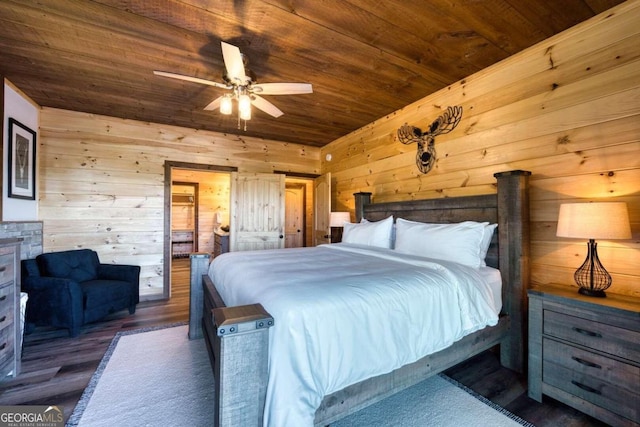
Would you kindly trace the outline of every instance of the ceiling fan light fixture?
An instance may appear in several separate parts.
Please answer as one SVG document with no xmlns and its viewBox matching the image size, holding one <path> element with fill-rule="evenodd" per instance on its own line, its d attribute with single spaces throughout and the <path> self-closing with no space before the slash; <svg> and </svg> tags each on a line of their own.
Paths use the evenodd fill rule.
<svg viewBox="0 0 640 427">
<path fill-rule="evenodd" d="M 232 112 L 232 98 L 229 96 L 225 96 L 221 99 L 220 104 L 220 113 L 226 115 L 230 115 Z"/>
<path fill-rule="evenodd" d="M 239 95 L 238 99 L 239 107 L 238 105 L 240 119 L 245 120 L 251 120 L 251 101 L 250 96 L 246 94 L 241 94 L 243 95 Z"/>
<path fill-rule="evenodd" d="M 252 105 L 259 110 L 275 118 L 282 116 L 284 112 L 260 95 L 281 95 L 313 93 L 312 85 L 308 83 L 270 83 L 258 84 L 254 73 L 245 66 L 248 64 L 247 57 L 242 54 L 237 46 L 221 41 L 222 53 L 225 69 L 222 75 L 223 83 L 191 76 L 155 70 L 154 75 L 207 85 L 232 91 L 215 99 L 206 106 L 204 110 L 211 111 L 218 109 L 222 115 L 231 115 L 233 111 L 233 100 L 238 101 L 238 129 L 241 129 L 241 121 L 245 121 L 244 128 L 246 132 L 246 121 L 250 120 L 252 115 Z"/>
</svg>

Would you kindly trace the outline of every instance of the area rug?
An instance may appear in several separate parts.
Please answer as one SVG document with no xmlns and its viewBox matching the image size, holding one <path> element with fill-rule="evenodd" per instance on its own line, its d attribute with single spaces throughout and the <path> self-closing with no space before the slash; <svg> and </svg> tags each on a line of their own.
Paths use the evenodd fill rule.
<svg viewBox="0 0 640 427">
<path fill-rule="evenodd" d="M 164 426 L 211 426 L 214 402 L 213 389 L 213 377 L 204 340 L 188 340 L 188 326 L 182 325 L 120 333 L 115 338 L 68 421 L 67 426 L 93 427 Z M 450 426 L 533 426 L 445 376 L 439 375 L 430 378 L 406 390 L 332 424 L 333 427 Z"/>
</svg>

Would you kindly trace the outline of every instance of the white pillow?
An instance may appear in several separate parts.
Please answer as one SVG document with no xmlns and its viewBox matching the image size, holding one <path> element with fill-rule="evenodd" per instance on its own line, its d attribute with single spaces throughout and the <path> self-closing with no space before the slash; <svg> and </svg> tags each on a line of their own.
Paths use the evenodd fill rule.
<svg viewBox="0 0 640 427">
<path fill-rule="evenodd" d="M 481 243 L 481 254 L 480 254 L 482 261 L 482 266 L 485 267 L 486 265 L 485 259 L 495 230 L 497 228 L 497 224 L 482 223 L 487 225 L 484 226 L 484 232 L 483 239 Z"/>
<path fill-rule="evenodd" d="M 392 249 L 394 248 L 395 238 L 396 229 L 396 225 L 397 224 L 393 223 L 391 232 L 389 246 L 387 247 Z M 362 218 L 360 222 L 361 223 L 371 223 L 366 218 Z"/>
<path fill-rule="evenodd" d="M 342 242 L 363 245 L 390 248 L 391 237 L 391 233 L 393 225 L 393 216 L 390 216 L 384 220 L 373 222 L 349 223 L 344 223 Z"/>
<path fill-rule="evenodd" d="M 420 223 L 399 218 L 396 222 L 396 231 L 395 250 L 399 252 L 431 258 L 455 262 L 476 268 L 486 265 L 484 260 L 488 247 L 486 240 L 490 243 L 491 235 L 487 239 L 485 231 L 489 225 L 488 221 L 483 223 L 471 221 L 449 224 Z"/>
</svg>

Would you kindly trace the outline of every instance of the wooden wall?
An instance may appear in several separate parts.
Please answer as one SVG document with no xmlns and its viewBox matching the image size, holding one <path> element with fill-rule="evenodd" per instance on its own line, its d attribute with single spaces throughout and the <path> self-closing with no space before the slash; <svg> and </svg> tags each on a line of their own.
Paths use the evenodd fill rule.
<svg viewBox="0 0 640 427">
<path fill-rule="evenodd" d="M 163 261 L 164 231 L 164 161 L 182 162 L 237 167 L 239 171 L 263 172 L 280 171 L 315 174 L 320 170 L 319 149 L 295 144 L 175 127 L 48 108 L 42 108 L 38 146 L 40 164 L 38 180 L 39 190 L 39 215 L 44 225 L 44 252 L 85 247 L 97 250 L 103 262 L 136 264 L 141 266 L 141 294 L 143 298 L 154 298 L 162 294 L 164 271 Z"/>
<path fill-rule="evenodd" d="M 322 149 L 322 171 L 332 173 L 333 210 L 353 209 L 353 192 L 371 191 L 375 201 L 446 197 L 495 192 L 493 173 L 513 169 L 531 170 L 532 284 L 554 282 L 574 287 L 573 273 L 586 257 L 586 241 L 556 238 L 555 233 L 559 205 L 564 202 L 613 200 L 628 202 L 633 238 L 627 241 L 600 241 L 598 247 L 601 260 L 614 277 L 610 292 L 640 295 L 640 123 L 640 1 L 628 2 L 393 113 L 335 141 Z M 436 137 L 437 164 L 429 174 L 422 175 L 415 166 L 415 146 L 402 145 L 395 137 L 397 129 L 405 123 L 425 129 L 448 107 L 460 104 L 464 109 L 462 121 L 453 132 Z M 330 152 L 333 161 L 324 160 Z"/>
</svg>

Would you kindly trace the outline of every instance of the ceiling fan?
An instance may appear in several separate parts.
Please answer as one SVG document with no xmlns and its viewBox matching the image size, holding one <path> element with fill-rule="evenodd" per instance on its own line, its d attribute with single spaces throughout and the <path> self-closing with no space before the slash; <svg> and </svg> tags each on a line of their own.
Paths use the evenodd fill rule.
<svg viewBox="0 0 640 427">
<path fill-rule="evenodd" d="M 283 112 L 273 104 L 259 95 L 283 95 L 312 93 L 312 85 L 307 83 L 266 83 L 258 84 L 253 73 L 246 66 L 248 62 L 246 56 L 241 53 L 239 48 L 225 42 L 221 42 L 223 58 L 226 71 L 222 77 L 223 83 L 195 77 L 161 71 L 154 71 L 155 75 L 208 85 L 231 91 L 215 99 L 203 109 L 208 110 L 214 110 L 219 108 L 222 114 L 232 114 L 232 100 L 236 100 L 238 104 L 238 126 L 240 129 L 240 121 L 244 119 L 246 131 L 246 121 L 251 119 L 251 105 L 276 118 L 282 116 Z"/>
</svg>

